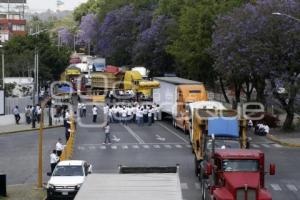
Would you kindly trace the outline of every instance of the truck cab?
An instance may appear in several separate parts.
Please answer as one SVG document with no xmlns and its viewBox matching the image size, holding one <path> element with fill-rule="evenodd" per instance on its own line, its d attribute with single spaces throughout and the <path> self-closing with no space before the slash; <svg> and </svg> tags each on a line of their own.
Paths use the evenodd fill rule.
<svg viewBox="0 0 300 200">
<path fill-rule="evenodd" d="M 86 178 L 92 171 L 92 165 L 88 164 L 86 161 L 78 160 L 66 160 L 64 161 L 60 161 L 55 168 L 52 174 L 48 174 L 49 176 L 51 175 L 50 179 L 47 184 L 47 200 L 58 199 L 63 199 L 74 198 L 77 193 L 84 182 Z"/>
<path fill-rule="evenodd" d="M 216 150 L 212 159 L 205 160 L 205 168 L 202 181 L 201 182 L 202 200 L 207 200 L 211 199 L 216 200 L 271 200 L 272 198 L 270 193 L 266 190 L 264 176 L 265 178 L 265 168 L 264 153 L 259 150 L 233 149 L 228 149 L 224 150 Z M 275 165 L 271 163 L 269 171 L 270 175 L 275 175 Z"/>
</svg>

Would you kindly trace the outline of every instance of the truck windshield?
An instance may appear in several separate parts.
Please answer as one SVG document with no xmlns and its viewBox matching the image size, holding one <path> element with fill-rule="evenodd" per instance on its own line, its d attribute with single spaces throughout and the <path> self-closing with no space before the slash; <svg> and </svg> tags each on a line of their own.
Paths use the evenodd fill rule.
<svg viewBox="0 0 300 200">
<path fill-rule="evenodd" d="M 57 166 L 54 171 L 52 175 L 53 176 L 84 176 L 83 170 L 82 166 Z"/>
<path fill-rule="evenodd" d="M 239 171 L 248 172 L 254 172 L 258 171 L 259 167 L 259 165 L 258 160 L 224 160 L 223 159 L 222 164 L 223 171 L 228 172 L 235 172 Z"/>
<path fill-rule="evenodd" d="M 215 140 L 215 149 L 238 149 L 240 148 L 240 144 L 239 141 L 231 140 Z M 207 143 L 207 149 L 212 150 L 212 140 L 209 140 Z"/>
</svg>

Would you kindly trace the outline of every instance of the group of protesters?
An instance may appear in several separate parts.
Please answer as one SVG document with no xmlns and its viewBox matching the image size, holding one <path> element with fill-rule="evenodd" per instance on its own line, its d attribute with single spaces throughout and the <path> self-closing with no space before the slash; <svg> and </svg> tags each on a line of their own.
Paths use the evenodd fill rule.
<svg viewBox="0 0 300 200">
<path fill-rule="evenodd" d="M 108 117 L 107 118 L 110 123 L 121 123 L 125 125 L 129 123 L 136 123 L 140 126 L 143 126 L 144 124 L 148 124 L 149 126 L 157 120 L 161 119 L 160 114 L 160 109 L 159 105 L 154 104 L 152 105 L 141 105 L 136 102 L 134 103 L 124 103 L 122 104 L 109 106 L 109 105 L 104 106 L 104 115 Z"/>
</svg>

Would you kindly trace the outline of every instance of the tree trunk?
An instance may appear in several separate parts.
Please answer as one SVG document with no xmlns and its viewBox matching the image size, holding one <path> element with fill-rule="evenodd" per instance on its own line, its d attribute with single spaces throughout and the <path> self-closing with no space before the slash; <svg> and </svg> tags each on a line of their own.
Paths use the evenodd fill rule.
<svg viewBox="0 0 300 200">
<path fill-rule="evenodd" d="M 234 83 L 235 93 L 235 102 L 233 102 L 233 109 L 236 109 L 238 104 L 240 103 L 240 98 L 241 88 L 241 84 L 237 82 Z"/>
<path fill-rule="evenodd" d="M 293 129 L 293 125 L 294 113 L 294 109 L 293 107 L 295 106 L 291 105 L 291 107 L 293 108 L 289 108 L 289 112 L 288 110 L 287 115 L 283 125 L 283 129 L 285 130 L 289 130 Z M 288 106 L 290 107 L 290 105 Z"/>
<path fill-rule="evenodd" d="M 265 105 L 265 96 L 264 92 L 266 84 L 264 79 L 257 79 L 256 82 L 255 86 L 257 93 L 257 95 L 256 100 L 261 103 Z"/>
<path fill-rule="evenodd" d="M 223 80 L 220 76 L 219 78 L 220 84 L 222 92 L 226 102 L 229 103 L 230 103 L 230 102 L 226 93 L 226 91 L 224 85 Z"/>
</svg>

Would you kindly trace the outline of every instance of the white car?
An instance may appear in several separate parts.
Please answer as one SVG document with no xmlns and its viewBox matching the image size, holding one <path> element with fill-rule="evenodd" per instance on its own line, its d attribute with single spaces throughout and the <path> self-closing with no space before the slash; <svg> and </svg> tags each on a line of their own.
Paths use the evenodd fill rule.
<svg viewBox="0 0 300 200">
<path fill-rule="evenodd" d="M 47 185 L 47 198 L 48 200 L 55 199 L 65 199 L 74 198 L 86 178 L 86 176 L 92 172 L 92 165 L 88 164 L 86 161 L 78 160 L 66 160 L 58 163 L 54 170 L 52 174 L 47 174 L 52 176 L 51 177 Z"/>
</svg>

